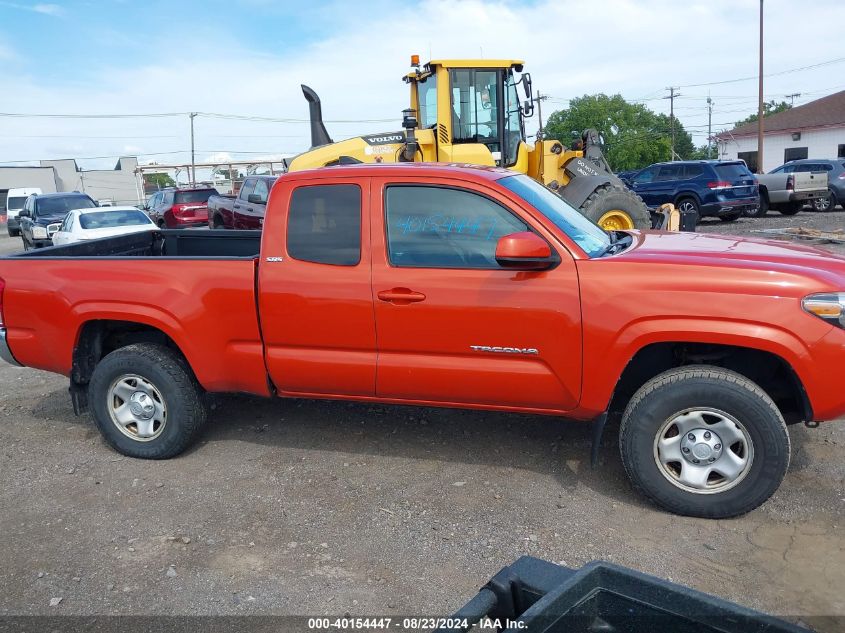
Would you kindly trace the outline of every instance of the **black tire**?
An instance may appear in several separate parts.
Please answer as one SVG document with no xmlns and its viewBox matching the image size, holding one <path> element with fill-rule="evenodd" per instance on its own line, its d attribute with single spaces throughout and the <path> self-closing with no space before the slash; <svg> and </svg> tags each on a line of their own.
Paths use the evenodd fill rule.
<svg viewBox="0 0 845 633">
<path fill-rule="evenodd" d="M 95 423 L 105 439 L 115 450 L 127 456 L 146 459 L 166 459 L 178 455 L 192 444 L 206 421 L 207 411 L 202 395 L 202 390 L 183 358 L 168 348 L 157 344 L 141 343 L 127 346 L 114 351 L 104 357 L 95 367 L 88 389 L 88 396 Z M 120 429 L 117 422 L 113 421 L 109 409 L 117 401 L 112 394 L 112 385 L 123 376 L 138 376 L 152 384 L 159 393 L 166 408 L 166 416 L 158 435 L 151 440 L 132 439 L 131 426 L 127 426 L 128 433 Z"/>
<path fill-rule="evenodd" d="M 755 509 L 769 498 L 779 486 L 788 468 L 790 457 L 790 441 L 783 418 L 772 400 L 759 386 L 737 373 L 714 366 L 688 366 L 667 371 L 652 379 L 637 391 L 626 408 L 620 427 L 620 448 L 624 467 L 634 487 L 659 506 L 671 512 L 688 516 L 719 519 L 741 515 Z M 720 417 L 708 411 L 717 411 L 740 422 L 739 434 L 748 439 L 750 444 L 743 473 L 721 492 L 717 488 L 708 488 L 709 492 L 694 492 L 671 480 L 667 467 L 659 464 L 658 436 L 668 437 L 662 430 L 691 409 L 705 409 L 704 416 Z M 679 473 L 685 460 L 690 461 L 698 447 L 695 443 L 689 458 L 678 459 Z M 724 450 L 732 450 L 741 444 L 736 442 Z M 708 474 L 704 486 L 711 486 Z M 703 429 L 695 429 L 700 438 Z M 685 434 L 679 442 L 680 447 L 685 440 Z M 714 429 L 713 437 L 720 438 Z M 694 471 L 702 466 L 691 466 Z M 704 422 L 705 429 L 711 422 Z"/>
<path fill-rule="evenodd" d="M 812 205 L 816 211 L 823 212 L 828 212 L 833 210 L 838 202 L 835 193 L 831 190 L 829 190 L 828 196 L 824 198 L 818 198 L 813 201 Z"/>
<path fill-rule="evenodd" d="M 727 214 L 719 215 L 719 219 L 723 222 L 733 222 L 740 218 L 744 214 L 741 210 Z"/>
<path fill-rule="evenodd" d="M 645 204 L 637 194 L 623 187 L 606 184 L 600 186 L 585 200 L 580 209 L 583 215 L 597 224 L 606 213 L 613 210 L 623 211 L 630 219 L 635 229 L 650 229 L 652 225 L 650 212 Z"/>
<path fill-rule="evenodd" d="M 777 211 L 782 214 L 787 216 L 791 216 L 795 215 L 800 212 L 803 207 L 803 203 L 799 202 L 791 202 L 783 204 L 777 206 Z"/>
<path fill-rule="evenodd" d="M 768 196 L 766 192 L 761 191 L 759 197 L 759 204 L 756 210 L 750 211 L 746 211 L 746 216 L 758 218 L 766 216 L 768 212 L 769 208 L 769 201 Z"/>
<path fill-rule="evenodd" d="M 211 228 L 215 230 L 220 230 L 224 228 L 223 220 L 219 215 L 215 214 L 212 218 L 211 224 Z"/>
<path fill-rule="evenodd" d="M 696 226 L 700 221 L 701 217 L 700 210 L 700 206 L 695 198 L 691 197 L 682 197 L 677 200 L 675 204 L 676 208 L 681 212 L 682 216 L 686 213 L 694 213 L 696 220 Z"/>
<path fill-rule="evenodd" d="M 12 229 L 7 229 L 7 230 L 9 237 L 16 237 L 20 236 L 20 230 Z"/>
</svg>

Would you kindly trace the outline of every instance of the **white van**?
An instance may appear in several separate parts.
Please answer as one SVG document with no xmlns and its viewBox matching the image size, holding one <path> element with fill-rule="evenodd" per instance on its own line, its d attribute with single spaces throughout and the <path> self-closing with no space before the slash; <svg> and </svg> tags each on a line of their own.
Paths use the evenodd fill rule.
<svg viewBox="0 0 845 633">
<path fill-rule="evenodd" d="M 12 188 L 8 190 L 6 203 L 7 225 L 8 235 L 11 237 L 20 235 L 18 214 L 23 207 L 26 200 L 31 194 L 42 194 L 41 188 Z"/>
</svg>

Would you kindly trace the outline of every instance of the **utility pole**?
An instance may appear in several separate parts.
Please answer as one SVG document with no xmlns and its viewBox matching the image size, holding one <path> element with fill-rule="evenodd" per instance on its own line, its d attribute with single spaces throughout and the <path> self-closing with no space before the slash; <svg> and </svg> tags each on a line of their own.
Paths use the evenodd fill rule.
<svg viewBox="0 0 845 633">
<path fill-rule="evenodd" d="M 667 87 L 666 89 L 670 91 L 669 95 L 662 98 L 670 100 L 670 114 L 671 136 L 671 160 L 674 161 L 676 156 L 675 149 L 675 130 L 674 107 L 674 98 L 681 96 L 680 93 L 676 93 L 677 87 Z"/>
<path fill-rule="evenodd" d="M 758 89 L 759 93 L 758 104 L 758 141 L 757 164 L 757 174 L 763 174 L 763 166 L 764 120 L 763 71 L 764 73 L 763 54 L 763 14 L 764 0 L 760 0 L 759 15 L 759 84 Z"/>
<path fill-rule="evenodd" d="M 790 107 L 794 106 L 794 99 L 800 97 L 802 93 L 793 93 L 791 94 L 785 95 L 785 98 L 790 99 Z"/>
<path fill-rule="evenodd" d="M 542 117 L 541 102 L 546 100 L 550 97 L 543 95 L 538 91 L 536 96 L 531 100 L 537 104 L 538 114 L 538 132 L 536 136 L 536 141 L 541 141 L 543 137 L 543 128 Z"/>
<path fill-rule="evenodd" d="M 709 160 L 711 158 L 712 136 L 712 107 L 713 103 L 711 98 L 710 96 L 707 97 L 708 115 L 708 149 L 707 156 Z"/>
<path fill-rule="evenodd" d="M 192 111 L 189 115 L 190 119 L 191 139 L 191 182 L 192 186 L 196 186 L 195 161 L 195 155 L 194 132 L 194 119 L 198 114 Z"/>
</svg>

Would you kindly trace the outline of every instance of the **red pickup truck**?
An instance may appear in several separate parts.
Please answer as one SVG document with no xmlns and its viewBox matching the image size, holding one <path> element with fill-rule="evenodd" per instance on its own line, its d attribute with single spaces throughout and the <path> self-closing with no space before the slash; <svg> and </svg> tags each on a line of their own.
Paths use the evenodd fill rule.
<svg viewBox="0 0 845 633">
<path fill-rule="evenodd" d="M 788 244 L 697 233 L 603 232 L 552 192 L 528 178 L 503 169 L 446 165 L 388 164 L 333 167 L 281 176 L 271 190 L 264 231 L 161 231 L 31 251 L 0 260 L 0 355 L 8 361 L 67 375 L 76 413 L 89 408 L 106 441 L 125 455 L 155 459 L 176 456 L 193 441 L 206 419 L 205 392 L 243 392 L 264 396 L 331 398 L 548 414 L 594 423 L 594 452 L 607 418 L 621 413 L 619 442 L 623 464 L 635 487 L 670 512 L 706 517 L 729 517 L 754 509 L 778 489 L 791 457 L 787 424 L 831 420 L 845 413 L 839 369 L 845 359 L 845 258 Z"/>
</svg>

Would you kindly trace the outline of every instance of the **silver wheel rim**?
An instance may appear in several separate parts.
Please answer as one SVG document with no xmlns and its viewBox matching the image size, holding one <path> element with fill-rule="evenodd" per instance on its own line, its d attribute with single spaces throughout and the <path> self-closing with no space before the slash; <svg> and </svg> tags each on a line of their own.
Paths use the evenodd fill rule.
<svg viewBox="0 0 845 633">
<path fill-rule="evenodd" d="M 655 437 L 653 452 L 658 469 L 668 481 L 680 489 L 697 494 L 711 494 L 724 492 L 738 485 L 747 475 L 753 462 L 754 453 L 751 439 L 746 429 L 736 418 L 721 410 L 708 408 L 695 408 L 682 411 L 671 416 L 662 424 Z"/>
<path fill-rule="evenodd" d="M 688 201 L 683 201 L 679 206 L 679 210 L 682 212 L 691 212 L 695 211 L 695 207 L 694 204 Z"/>
<path fill-rule="evenodd" d="M 113 381 L 109 389 L 107 407 L 111 420 L 121 433 L 136 441 L 143 442 L 151 441 L 160 436 L 166 426 L 167 416 L 167 409 L 165 401 L 157 387 L 147 379 L 135 374 L 127 374 L 119 377 Z"/>
<path fill-rule="evenodd" d="M 819 211 L 823 211 L 829 206 L 830 202 L 830 197 L 825 197 L 823 198 L 818 198 L 814 200 L 814 207 Z"/>
</svg>

